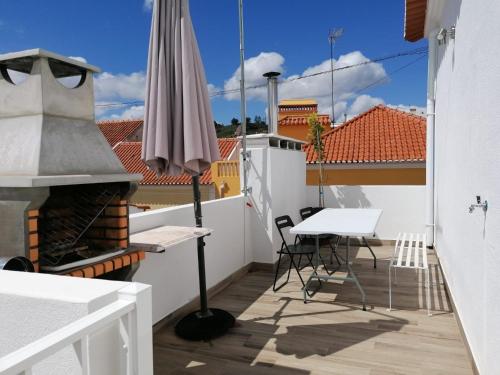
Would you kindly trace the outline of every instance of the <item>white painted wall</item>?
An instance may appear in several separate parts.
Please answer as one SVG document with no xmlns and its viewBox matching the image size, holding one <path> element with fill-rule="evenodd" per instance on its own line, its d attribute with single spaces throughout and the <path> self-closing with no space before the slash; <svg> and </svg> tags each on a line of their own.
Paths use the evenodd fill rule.
<svg viewBox="0 0 500 375">
<path fill-rule="evenodd" d="M 191 240 L 168 249 L 162 254 L 147 253 L 145 258 L 134 277 L 134 281 L 145 283 L 153 286 L 153 323 L 157 322 L 177 309 L 198 297 L 199 293 L 198 276 L 197 249 L 195 240 Z M 205 252 L 207 287 L 212 287 L 232 274 L 251 261 L 252 257 L 249 253 L 245 261 L 244 235 L 243 230 L 244 201 L 242 196 L 236 196 L 202 203 L 203 225 L 214 230 L 213 234 L 205 238 L 206 245 Z M 130 226 L 132 234 L 138 232 L 164 225 L 195 226 L 193 204 L 136 213 L 130 216 Z"/>
<path fill-rule="evenodd" d="M 253 261 L 263 263 L 275 263 L 278 258 L 276 252 L 280 247 L 282 241 L 274 223 L 276 216 L 289 215 L 296 224 L 299 220 L 299 209 L 305 206 L 306 200 L 305 178 L 306 174 L 305 152 L 269 147 L 267 136 L 259 137 L 255 136 L 248 140 L 247 149 L 250 153 L 248 172 L 248 185 L 252 190 L 247 199 L 252 206 L 247 208 L 247 229 L 251 236 L 247 236 L 247 244 L 252 249 Z"/>
<path fill-rule="evenodd" d="M 335 186 L 333 185 L 324 187 L 325 199 L 325 206 L 336 208 L 381 208 L 383 212 L 376 231 L 376 237 L 383 240 L 392 240 L 396 239 L 398 232 L 404 232 L 423 233 L 425 229 L 425 223 L 424 219 L 425 211 L 425 186 L 381 185 L 347 186 Z M 307 186 L 307 205 L 315 207 L 318 206 L 318 186 Z"/>
<path fill-rule="evenodd" d="M 118 299 L 121 291 L 128 287 L 131 283 L 50 275 L 43 274 L 0 271 L 0 341 L 0 358 L 73 322 L 108 305 Z M 125 354 L 118 324 L 113 324 L 90 337 L 90 372 L 98 374 L 120 374 L 120 367 Z M 68 347 L 40 362 L 33 368 L 33 375 L 81 374 L 81 369 L 74 347 Z M 150 338 L 152 333 L 149 326 Z"/>
<path fill-rule="evenodd" d="M 498 374 L 500 367 L 498 356 L 500 349 L 500 171 L 498 164 L 500 153 L 500 112 L 499 99 L 500 77 L 500 2 L 496 0 L 484 0 L 479 3 L 474 0 L 449 0 L 445 7 L 437 27 L 456 25 L 456 38 L 439 47 L 436 89 L 436 172 L 436 210 L 436 248 L 463 326 L 477 365 L 481 374 Z M 489 209 L 485 215 L 480 209 L 469 215 L 468 206 L 475 201 L 476 194 L 489 201 Z"/>
</svg>

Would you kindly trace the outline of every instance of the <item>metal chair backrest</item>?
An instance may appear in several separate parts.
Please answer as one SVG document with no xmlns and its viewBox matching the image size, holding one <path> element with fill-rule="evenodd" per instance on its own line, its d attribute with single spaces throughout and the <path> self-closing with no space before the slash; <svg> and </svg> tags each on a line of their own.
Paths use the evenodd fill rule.
<svg viewBox="0 0 500 375">
<path fill-rule="evenodd" d="M 302 219 L 303 220 L 304 220 L 317 213 L 324 209 L 323 207 L 308 207 L 301 209 L 299 212 Z"/>
<path fill-rule="evenodd" d="M 300 209 L 300 211 L 299 212 L 302 219 L 303 221 L 314 214 L 313 209 L 312 207 L 307 207 Z"/>
<path fill-rule="evenodd" d="M 287 241 L 286 241 L 284 236 L 282 230 L 289 227 L 294 227 L 294 224 L 292 220 L 289 215 L 286 215 L 275 218 L 275 223 L 279 233 L 281 237 L 284 245 L 287 246 Z"/>
</svg>

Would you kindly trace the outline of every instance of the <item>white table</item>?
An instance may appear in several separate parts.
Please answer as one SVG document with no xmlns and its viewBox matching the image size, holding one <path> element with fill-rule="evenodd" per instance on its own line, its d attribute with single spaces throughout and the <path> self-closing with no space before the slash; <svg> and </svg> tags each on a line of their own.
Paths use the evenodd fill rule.
<svg viewBox="0 0 500 375">
<path fill-rule="evenodd" d="M 382 209 L 338 209 L 326 208 L 298 224 L 289 231 L 293 234 L 316 236 L 316 260 L 314 269 L 303 289 L 304 293 L 304 303 L 307 303 L 308 287 L 312 280 L 341 280 L 354 282 L 360 291 L 362 298 L 363 310 L 366 310 L 365 301 L 365 293 L 360 284 L 358 279 L 353 271 L 349 262 L 350 237 L 362 237 L 365 245 L 369 247 L 365 237 L 372 236 L 375 232 L 376 227 L 382 213 Z M 319 234 L 335 234 L 341 236 L 346 237 L 346 258 L 347 276 L 343 277 L 332 275 L 322 275 L 318 274 L 319 260 Z M 374 265 L 376 266 L 376 257 Z M 373 255 L 373 251 L 369 248 Z"/>
</svg>

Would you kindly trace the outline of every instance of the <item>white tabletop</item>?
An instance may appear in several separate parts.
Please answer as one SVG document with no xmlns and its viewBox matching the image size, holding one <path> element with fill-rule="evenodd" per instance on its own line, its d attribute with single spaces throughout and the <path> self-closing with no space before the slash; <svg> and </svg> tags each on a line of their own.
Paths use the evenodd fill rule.
<svg viewBox="0 0 500 375">
<path fill-rule="evenodd" d="M 290 230 L 290 233 L 297 234 L 306 234 L 310 235 L 327 234 L 335 234 L 343 236 L 370 236 L 374 234 L 377 224 L 382 213 L 382 209 L 340 209 L 326 208 L 298 224 Z"/>
<path fill-rule="evenodd" d="M 130 235 L 131 244 L 136 246 L 145 245 L 153 245 L 156 249 L 156 251 L 160 251 L 189 240 L 194 239 L 208 235 L 214 231 L 208 228 L 172 226 L 162 226 L 156 228 Z"/>
</svg>

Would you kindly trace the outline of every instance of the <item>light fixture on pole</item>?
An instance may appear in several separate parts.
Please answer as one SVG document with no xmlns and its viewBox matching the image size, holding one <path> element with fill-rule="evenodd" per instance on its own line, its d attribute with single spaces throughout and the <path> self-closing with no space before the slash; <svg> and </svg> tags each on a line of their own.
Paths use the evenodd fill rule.
<svg viewBox="0 0 500 375">
<path fill-rule="evenodd" d="M 334 45 L 336 41 L 343 33 L 343 28 L 334 28 L 330 29 L 328 38 L 330 45 L 330 54 L 331 76 L 331 126 L 333 127 L 335 122 L 334 99 L 334 83 L 333 72 L 334 68 L 333 55 Z"/>
</svg>

